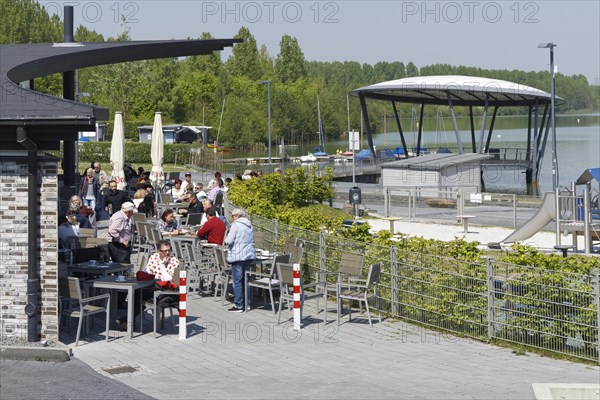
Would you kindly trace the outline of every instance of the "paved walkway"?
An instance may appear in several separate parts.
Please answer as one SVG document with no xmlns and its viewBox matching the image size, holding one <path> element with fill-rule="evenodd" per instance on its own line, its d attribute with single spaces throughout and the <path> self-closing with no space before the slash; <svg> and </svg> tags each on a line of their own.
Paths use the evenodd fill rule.
<svg viewBox="0 0 600 400">
<path fill-rule="evenodd" d="M 549 359 L 532 354 L 516 355 L 512 350 L 434 332 L 397 321 L 387 320 L 371 328 L 361 314 L 350 322 L 345 317 L 340 327 L 334 322 L 335 312 L 328 313 L 329 325 L 322 324 L 323 313 L 315 314 L 312 304 L 307 304 L 305 326 L 301 332 L 293 331 L 290 321 L 277 326 L 275 317 L 269 308 L 258 308 L 246 313 L 227 313 L 230 305 L 193 295 L 188 297 L 188 338 L 181 341 L 168 320 L 164 334 L 155 339 L 151 332 L 138 335 L 132 341 L 123 340 L 123 332 L 112 332 L 112 338 L 107 344 L 100 336 L 73 349 L 74 355 L 100 373 L 132 388 L 159 399 L 226 398 L 278 398 L 359 399 L 365 398 L 456 399 L 533 399 L 531 384 L 537 382 L 598 383 L 600 367 Z M 132 366 L 137 372 L 109 375 L 103 369 Z M 151 315 L 146 315 L 145 332 L 151 331 Z"/>
</svg>

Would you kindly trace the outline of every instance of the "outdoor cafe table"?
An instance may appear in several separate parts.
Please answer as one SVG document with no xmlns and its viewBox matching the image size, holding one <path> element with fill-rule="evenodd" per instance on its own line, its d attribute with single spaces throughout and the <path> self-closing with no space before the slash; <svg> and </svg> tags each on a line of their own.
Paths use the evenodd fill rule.
<svg viewBox="0 0 600 400">
<path fill-rule="evenodd" d="M 134 315 L 134 304 L 135 298 L 134 296 L 135 290 L 143 290 L 144 288 L 153 287 L 155 283 L 155 280 L 147 280 L 141 281 L 134 278 L 128 278 L 123 281 L 116 281 L 117 277 L 112 276 L 108 276 L 89 281 L 89 282 L 93 288 L 113 290 L 128 290 L 127 313 L 127 338 L 129 339 L 133 338 Z M 140 333 L 142 333 L 142 321 L 143 313 L 140 313 Z"/>
<path fill-rule="evenodd" d="M 76 273 L 81 275 L 94 276 L 106 277 L 113 274 L 120 274 L 129 272 L 131 268 L 131 264 L 110 263 L 101 263 L 93 264 L 90 261 L 79 263 L 67 267 L 70 274 Z"/>
</svg>

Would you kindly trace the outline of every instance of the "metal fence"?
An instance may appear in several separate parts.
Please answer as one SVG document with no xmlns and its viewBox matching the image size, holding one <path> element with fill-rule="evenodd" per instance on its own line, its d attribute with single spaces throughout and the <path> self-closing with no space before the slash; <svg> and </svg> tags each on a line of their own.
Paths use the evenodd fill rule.
<svg viewBox="0 0 600 400">
<path fill-rule="evenodd" d="M 342 253 L 365 254 L 365 265 L 382 262 L 382 275 L 380 287 L 380 302 L 382 309 L 390 315 L 430 327 L 482 340 L 497 340 L 514 343 L 600 363 L 600 338 L 598 333 L 600 328 L 600 279 L 597 271 L 590 275 L 540 269 L 534 267 L 508 264 L 486 257 L 476 262 L 469 262 L 437 254 L 426 254 L 407 251 L 401 241 L 398 246 L 386 247 L 354 241 L 325 233 L 304 230 L 250 214 L 255 230 L 256 247 L 281 250 L 286 238 L 292 236 L 304 242 L 303 274 L 305 282 L 309 282 L 319 270 L 335 271 Z"/>
</svg>

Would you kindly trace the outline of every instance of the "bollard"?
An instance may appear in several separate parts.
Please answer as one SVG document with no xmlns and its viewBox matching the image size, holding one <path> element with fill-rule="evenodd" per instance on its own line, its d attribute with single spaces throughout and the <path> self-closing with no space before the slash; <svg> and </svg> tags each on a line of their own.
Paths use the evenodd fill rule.
<svg viewBox="0 0 600 400">
<path fill-rule="evenodd" d="M 185 340 L 187 336 L 186 313 L 186 296 L 187 292 L 186 277 L 186 271 L 180 271 L 179 288 L 179 340 Z"/>
<path fill-rule="evenodd" d="M 300 264 L 296 262 L 293 266 L 293 303 L 294 307 L 293 312 L 293 326 L 294 330 L 301 330 L 301 279 Z"/>
</svg>

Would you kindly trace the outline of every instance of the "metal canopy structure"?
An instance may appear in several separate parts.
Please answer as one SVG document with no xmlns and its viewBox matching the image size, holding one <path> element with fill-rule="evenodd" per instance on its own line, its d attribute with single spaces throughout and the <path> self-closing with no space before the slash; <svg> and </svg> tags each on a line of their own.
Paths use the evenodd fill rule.
<svg viewBox="0 0 600 400">
<path fill-rule="evenodd" d="M 177 40 L 87 43 L 59 43 L 0 45 L 0 95 L 3 103 L 0 109 L 0 146 L 4 149 L 23 149 L 16 141 L 17 127 L 24 127 L 29 137 L 37 143 L 40 150 L 59 149 L 60 140 L 77 141 L 77 131 L 94 131 L 96 120 L 109 120 L 109 109 L 43 94 L 22 86 L 21 82 L 28 82 L 31 87 L 35 78 L 55 73 L 63 73 L 81 68 L 140 60 L 209 54 L 242 41 L 242 39 L 211 39 L 209 40 Z"/>
<path fill-rule="evenodd" d="M 431 76 L 415 77 L 383 82 L 359 88 L 351 92 L 351 95 L 358 96 L 360 100 L 371 156 L 375 158 L 375 154 L 365 99 L 373 99 L 391 102 L 405 155 L 408 151 L 396 103 L 401 102 L 420 105 L 418 141 L 416 146 L 418 155 L 421 147 L 424 109 L 426 105 L 448 105 L 451 112 L 459 153 L 465 152 L 458 127 L 454 106 L 468 106 L 471 125 L 471 152 L 480 154 L 489 153 L 493 129 L 499 106 L 517 107 L 526 105 L 529 109 L 529 117 L 526 160 L 528 166 L 526 170 L 527 183 L 537 182 L 549 131 L 548 119 L 551 94 L 535 88 L 508 81 L 478 77 L 448 75 L 450 76 Z M 483 116 L 478 141 L 473 120 L 473 107 L 484 107 Z M 484 140 L 487 123 L 487 116 L 489 107 L 493 107 L 493 113 L 487 134 L 487 139 Z M 565 101 L 557 97 L 558 104 Z M 539 112 L 543 109 L 541 117 Z"/>
</svg>

